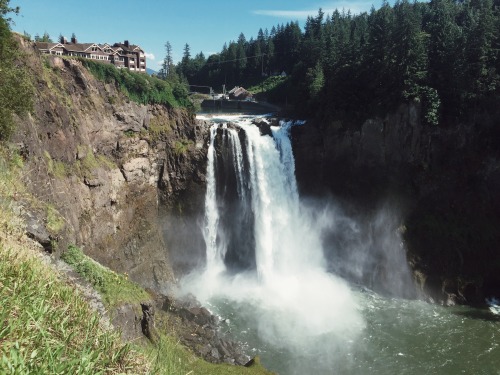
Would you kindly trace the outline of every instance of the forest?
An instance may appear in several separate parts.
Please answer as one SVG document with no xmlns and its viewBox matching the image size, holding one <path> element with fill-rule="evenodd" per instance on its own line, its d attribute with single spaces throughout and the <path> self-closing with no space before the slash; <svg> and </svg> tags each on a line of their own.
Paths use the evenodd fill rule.
<svg viewBox="0 0 500 375">
<path fill-rule="evenodd" d="M 225 44 L 220 52 L 206 58 L 201 52 L 192 58 L 189 45 L 185 45 L 183 59 L 174 67 L 172 63 L 167 42 L 167 53 L 161 74 L 166 76 L 175 72 L 190 83 L 231 88 L 236 85 L 258 85 L 264 78 L 282 74 L 287 76 L 265 93 L 267 100 L 293 108 L 296 114 L 324 119 L 340 119 L 357 124 L 370 116 L 383 115 L 403 102 L 416 101 L 421 103 L 425 123 L 432 125 L 450 124 L 496 108 L 500 92 L 500 0 L 433 0 L 428 3 L 399 0 L 392 5 L 385 1 L 379 9 L 372 8 L 370 12 L 353 15 L 348 11 L 336 11 L 332 14 L 326 14 L 320 9 L 316 16 L 308 18 L 303 28 L 295 21 L 275 26 L 270 31 L 259 29 L 257 37 L 248 39 L 241 33 L 237 39 Z"/>
</svg>

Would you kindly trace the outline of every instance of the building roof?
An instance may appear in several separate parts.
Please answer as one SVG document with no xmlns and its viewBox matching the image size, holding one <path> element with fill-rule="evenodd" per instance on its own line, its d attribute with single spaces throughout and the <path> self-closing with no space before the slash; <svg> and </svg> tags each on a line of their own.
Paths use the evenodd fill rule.
<svg viewBox="0 0 500 375">
<path fill-rule="evenodd" d="M 128 54 L 140 52 L 144 52 L 139 46 L 135 45 L 127 45 L 123 43 L 116 43 L 112 46 L 107 43 L 102 44 L 90 43 L 63 43 L 35 42 L 36 47 L 40 50 L 50 50 L 54 48 L 63 48 L 71 52 L 100 52 L 108 54 Z M 92 51 L 91 48 L 94 47 L 98 49 L 98 51 Z"/>
<path fill-rule="evenodd" d="M 236 86 L 227 93 L 230 95 L 231 95 L 235 98 L 243 98 L 252 97 L 253 95 L 245 89 L 242 87 Z"/>
<path fill-rule="evenodd" d="M 124 43 L 114 43 L 113 46 L 115 48 L 120 48 L 125 52 L 131 53 L 140 52 L 144 52 L 140 47 L 136 45 L 130 44 L 128 46 Z"/>
</svg>

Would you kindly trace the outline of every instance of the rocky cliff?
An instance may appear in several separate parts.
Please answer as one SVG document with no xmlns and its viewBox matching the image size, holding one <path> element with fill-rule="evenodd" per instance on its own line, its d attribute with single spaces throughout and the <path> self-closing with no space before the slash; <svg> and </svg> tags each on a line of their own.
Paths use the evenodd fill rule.
<svg viewBox="0 0 500 375">
<path fill-rule="evenodd" d="M 129 274 L 130 278 L 144 286 L 162 292 L 166 292 L 175 280 L 165 238 L 170 213 L 182 210 L 186 215 L 203 199 L 206 162 L 207 131 L 204 126 L 197 124 L 193 115 L 182 109 L 156 105 L 140 105 L 132 102 L 112 83 L 106 84 L 95 79 L 78 61 L 51 56 L 40 56 L 28 41 L 21 40 L 23 53 L 35 79 L 36 96 L 34 112 L 26 119 L 19 119 L 16 133 L 12 139 L 25 162 L 24 180 L 29 190 L 36 199 L 19 203 L 28 224 L 28 231 L 50 251 L 60 253 L 70 244 L 81 246 L 85 253 L 116 271 Z"/>
<path fill-rule="evenodd" d="M 350 208 L 358 212 L 371 212 L 387 202 L 397 207 L 402 216 L 401 222 L 409 260 L 419 290 L 422 296 L 441 303 L 482 303 L 487 295 L 500 295 L 500 256 L 497 250 L 500 237 L 500 159 L 498 114 L 480 115 L 463 123 L 443 124 L 436 126 L 423 125 L 419 103 L 400 105 L 398 110 L 383 118 L 366 120 L 357 130 L 348 129 L 339 121 L 330 123 L 312 122 L 305 126 L 292 128 L 298 182 L 303 194 L 312 195 L 331 193 L 339 199 L 353 203 Z"/>
</svg>

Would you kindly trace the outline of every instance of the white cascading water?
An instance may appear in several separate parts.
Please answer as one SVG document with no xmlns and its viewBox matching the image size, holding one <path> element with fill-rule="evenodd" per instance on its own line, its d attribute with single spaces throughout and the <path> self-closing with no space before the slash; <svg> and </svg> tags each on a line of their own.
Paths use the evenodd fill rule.
<svg viewBox="0 0 500 375">
<path fill-rule="evenodd" d="M 210 130 L 210 142 L 208 150 L 207 175 L 207 188 L 205 202 L 205 227 L 203 232 L 206 246 L 207 268 L 212 273 L 217 274 L 223 270 L 223 259 L 224 255 L 217 244 L 217 235 L 219 219 L 219 215 L 217 207 L 216 193 L 215 164 L 214 162 L 215 156 L 214 142 L 217 125 L 213 124 Z"/>
<path fill-rule="evenodd" d="M 217 211 L 223 207 L 223 202 L 217 202 L 216 163 L 217 158 L 215 141 L 218 125 L 212 125 L 208 156 L 205 225 L 204 233 L 206 242 L 207 258 L 206 271 L 200 276 L 188 278 L 184 281 L 185 288 L 207 304 L 214 298 L 224 298 L 230 301 L 253 304 L 259 321 L 259 335 L 266 341 L 276 346 L 303 348 L 306 344 L 310 348 L 319 336 L 333 334 L 337 339 L 332 341 L 336 348 L 347 346 L 364 326 L 354 295 L 345 282 L 326 271 L 321 240 L 321 229 L 306 213 L 301 211 L 294 172 L 294 162 L 289 134 L 292 123 L 284 123 L 279 127 L 272 127 L 273 137 L 261 135 L 258 127 L 243 119 L 236 123 L 243 133 L 246 144 L 242 146 L 237 130 L 224 127 L 224 135 L 230 144 L 239 199 L 245 201 L 244 193 L 250 195 L 247 200 L 253 214 L 253 235 L 255 242 L 255 269 L 235 274 L 227 271 L 224 261 L 227 252 L 224 229 L 220 227 L 220 219 L 224 213 Z M 321 350 L 337 350 L 330 346 Z"/>
</svg>

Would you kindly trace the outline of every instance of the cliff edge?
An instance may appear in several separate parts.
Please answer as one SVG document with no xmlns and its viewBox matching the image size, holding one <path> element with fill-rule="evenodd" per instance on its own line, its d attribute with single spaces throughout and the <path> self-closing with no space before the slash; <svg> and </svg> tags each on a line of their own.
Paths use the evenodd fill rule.
<svg viewBox="0 0 500 375">
<path fill-rule="evenodd" d="M 29 190 L 40 204 L 24 201 L 20 206 L 27 223 L 29 234 L 43 244 L 48 251 L 58 255 L 71 244 L 80 246 L 86 254 L 117 272 L 124 273 L 141 285 L 159 292 L 167 292 L 175 281 L 164 236 L 167 213 L 183 205 L 182 199 L 187 194 L 192 197 L 192 206 L 202 199 L 204 192 L 206 148 L 208 134 L 203 125 L 197 124 L 193 114 L 184 109 L 161 105 L 144 105 L 133 102 L 113 83 L 100 82 L 77 60 L 39 54 L 30 42 L 19 38 L 25 61 L 34 78 L 35 94 L 34 110 L 26 119 L 18 119 L 18 125 L 12 140 L 25 165 L 23 180 Z"/>
</svg>

